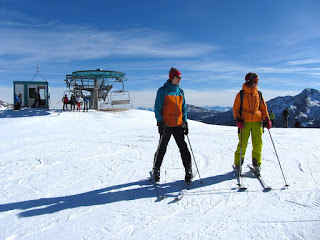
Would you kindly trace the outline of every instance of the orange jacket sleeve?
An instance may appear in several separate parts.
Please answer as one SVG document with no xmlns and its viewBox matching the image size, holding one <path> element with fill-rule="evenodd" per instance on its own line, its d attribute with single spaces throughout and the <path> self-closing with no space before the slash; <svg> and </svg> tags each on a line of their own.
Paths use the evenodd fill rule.
<svg viewBox="0 0 320 240">
<path fill-rule="evenodd" d="M 262 114 L 262 119 L 264 120 L 266 120 L 264 119 L 268 117 L 269 119 L 269 114 L 267 108 L 267 106 L 263 97 L 262 98 L 260 105 L 260 110 Z"/>
<path fill-rule="evenodd" d="M 233 107 L 233 113 L 234 119 L 240 118 L 241 117 L 239 112 L 241 103 L 240 97 L 240 93 L 239 92 L 236 96 Z"/>
</svg>

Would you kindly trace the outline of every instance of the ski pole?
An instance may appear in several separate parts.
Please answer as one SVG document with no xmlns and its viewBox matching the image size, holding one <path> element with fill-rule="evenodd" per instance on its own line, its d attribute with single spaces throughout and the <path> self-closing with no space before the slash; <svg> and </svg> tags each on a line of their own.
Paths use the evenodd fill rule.
<svg viewBox="0 0 320 240">
<path fill-rule="evenodd" d="M 156 153 L 154 158 L 153 167 L 154 169 L 156 161 L 160 147 L 160 145 L 161 145 L 164 134 L 161 134 L 158 145 Z"/>
<path fill-rule="evenodd" d="M 285 182 L 285 186 L 287 187 L 290 185 L 287 184 L 286 179 L 284 175 L 282 167 L 277 153 L 273 140 L 269 129 L 268 130 L 270 137 L 271 140 L 275 151 L 275 153 L 277 157 L 278 162 L 283 176 Z"/>
<path fill-rule="evenodd" d="M 240 129 L 240 163 L 238 175 L 240 181 L 241 178 L 242 164 L 242 129 Z"/>
<path fill-rule="evenodd" d="M 186 135 L 189 143 L 190 149 L 192 153 L 192 154 L 195 164 L 199 177 L 200 181 L 200 185 L 201 184 L 203 183 L 201 178 L 199 170 L 196 162 L 192 148 L 190 142 L 188 135 Z"/>
</svg>

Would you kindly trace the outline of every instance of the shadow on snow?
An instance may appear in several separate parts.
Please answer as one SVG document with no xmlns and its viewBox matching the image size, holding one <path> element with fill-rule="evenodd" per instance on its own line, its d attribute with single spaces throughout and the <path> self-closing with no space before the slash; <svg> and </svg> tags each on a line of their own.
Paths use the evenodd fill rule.
<svg viewBox="0 0 320 240">
<path fill-rule="evenodd" d="M 10 211 L 16 209 L 27 210 L 20 213 L 18 217 L 30 217 L 39 215 L 50 214 L 64 210 L 80 207 L 89 206 L 102 205 L 117 202 L 134 200 L 146 198 L 155 198 L 156 196 L 152 183 L 146 179 L 146 180 L 117 185 L 104 188 L 83 193 L 68 196 L 48 198 L 43 198 L 13 203 L 4 204 L 0 204 L 0 212 Z M 204 179 L 201 185 L 199 180 L 194 181 L 191 186 L 191 189 L 195 189 L 204 187 L 226 181 L 234 179 L 234 172 L 230 172 L 225 174 L 206 178 Z M 161 184 L 163 190 L 168 196 L 180 191 L 184 185 L 184 180 Z M 129 188 L 131 189 L 124 189 Z"/>
<path fill-rule="evenodd" d="M 7 110 L 1 110 L 0 113 L 0 118 L 16 118 L 29 117 L 42 116 L 46 116 L 55 113 L 59 113 L 63 111 L 61 110 L 57 110 L 38 108 L 22 108 L 19 110 L 11 110 L 13 109 Z"/>
</svg>

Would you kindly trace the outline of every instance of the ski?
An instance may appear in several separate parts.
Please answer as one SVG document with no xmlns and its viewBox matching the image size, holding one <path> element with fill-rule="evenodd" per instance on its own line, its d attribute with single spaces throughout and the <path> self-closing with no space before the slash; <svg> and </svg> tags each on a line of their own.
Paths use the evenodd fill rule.
<svg viewBox="0 0 320 240">
<path fill-rule="evenodd" d="M 150 171 L 150 181 L 152 181 L 154 188 L 156 192 L 157 198 L 158 200 L 162 200 L 166 197 L 160 192 L 161 187 L 158 182 L 156 182 L 152 173 L 152 171 Z"/>
<path fill-rule="evenodd" d="M 259 181 L 264 190 L 265 191 L 269 191 L 273 189 L 271 187 L 266 185 L 261 175 L 258 174 L 254 169 L 253 165 L 249 164 L 247 165 L 254 174 L 255 176 Z"/>
<path fill-rule="evenodd" d="M 242 181 L 241 180 L 241 173 L 240 176 L 238 174 L 236 170 L 234 164 L 233 166 L 237 182 L 238 187 L 238 191 L 240 192 L 248 190 L 247 189 L 247 187 L 243 185 Z"/>
<path fill-rule="evenodd" d="M 185 183 L 185 187 L 181 190 L 175 198 L 174 201 L 180 201 L 186 194 L 187 190 L 191 189 L 190 188 L 190 186 L 191 182 L 187 183 Z"/>
</svg>

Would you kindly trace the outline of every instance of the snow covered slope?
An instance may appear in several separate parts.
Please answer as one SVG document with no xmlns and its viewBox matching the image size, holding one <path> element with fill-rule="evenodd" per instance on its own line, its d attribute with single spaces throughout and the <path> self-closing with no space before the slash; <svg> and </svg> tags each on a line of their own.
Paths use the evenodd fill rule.
<svg viewBox="0 0 320 240">
<path fill-rule="evenodd" d="M 267 131 L 263 136 L 264 144 L 262 173 L 267 183 L 273 187 L 272 191 L 264 193 L 260 184 L 245 166 L 244 183 L 249 187 L 247 192 L 238 192 L 232 171 L 233 155 L 237 144 L 236 127 L 208 125 L 194 121 L 189 121 L 190 132 L 189 136 L 203 183 L 196 177 L 185 197 L 179 202 L 172 201 L 183 186 L 184 171 L 177 147 L 173 139 L 170 141 L 161 171 L 162 190 L 168 198 L 157 202 L 155 191 L 147 179 L 158 142 L 158 135 L 154 116 L 152 112 L 140 110 L 132 110 L 120 112 L 109 112 L 91 111 L 85 113 L 32 109 L 25 109 L 19 112 L 0 111 L 0 185 L 0 239 L 60 239 L 233 239 L 320 239 L 320 173 L 319 162 L 320 150 L 319 145 L 320 129 L 270 129 L 289 187 L 284 189 L 284 181 Z M 249 146 L 245 162 L 250 163 L 251 148 Z"/>
</svg>

